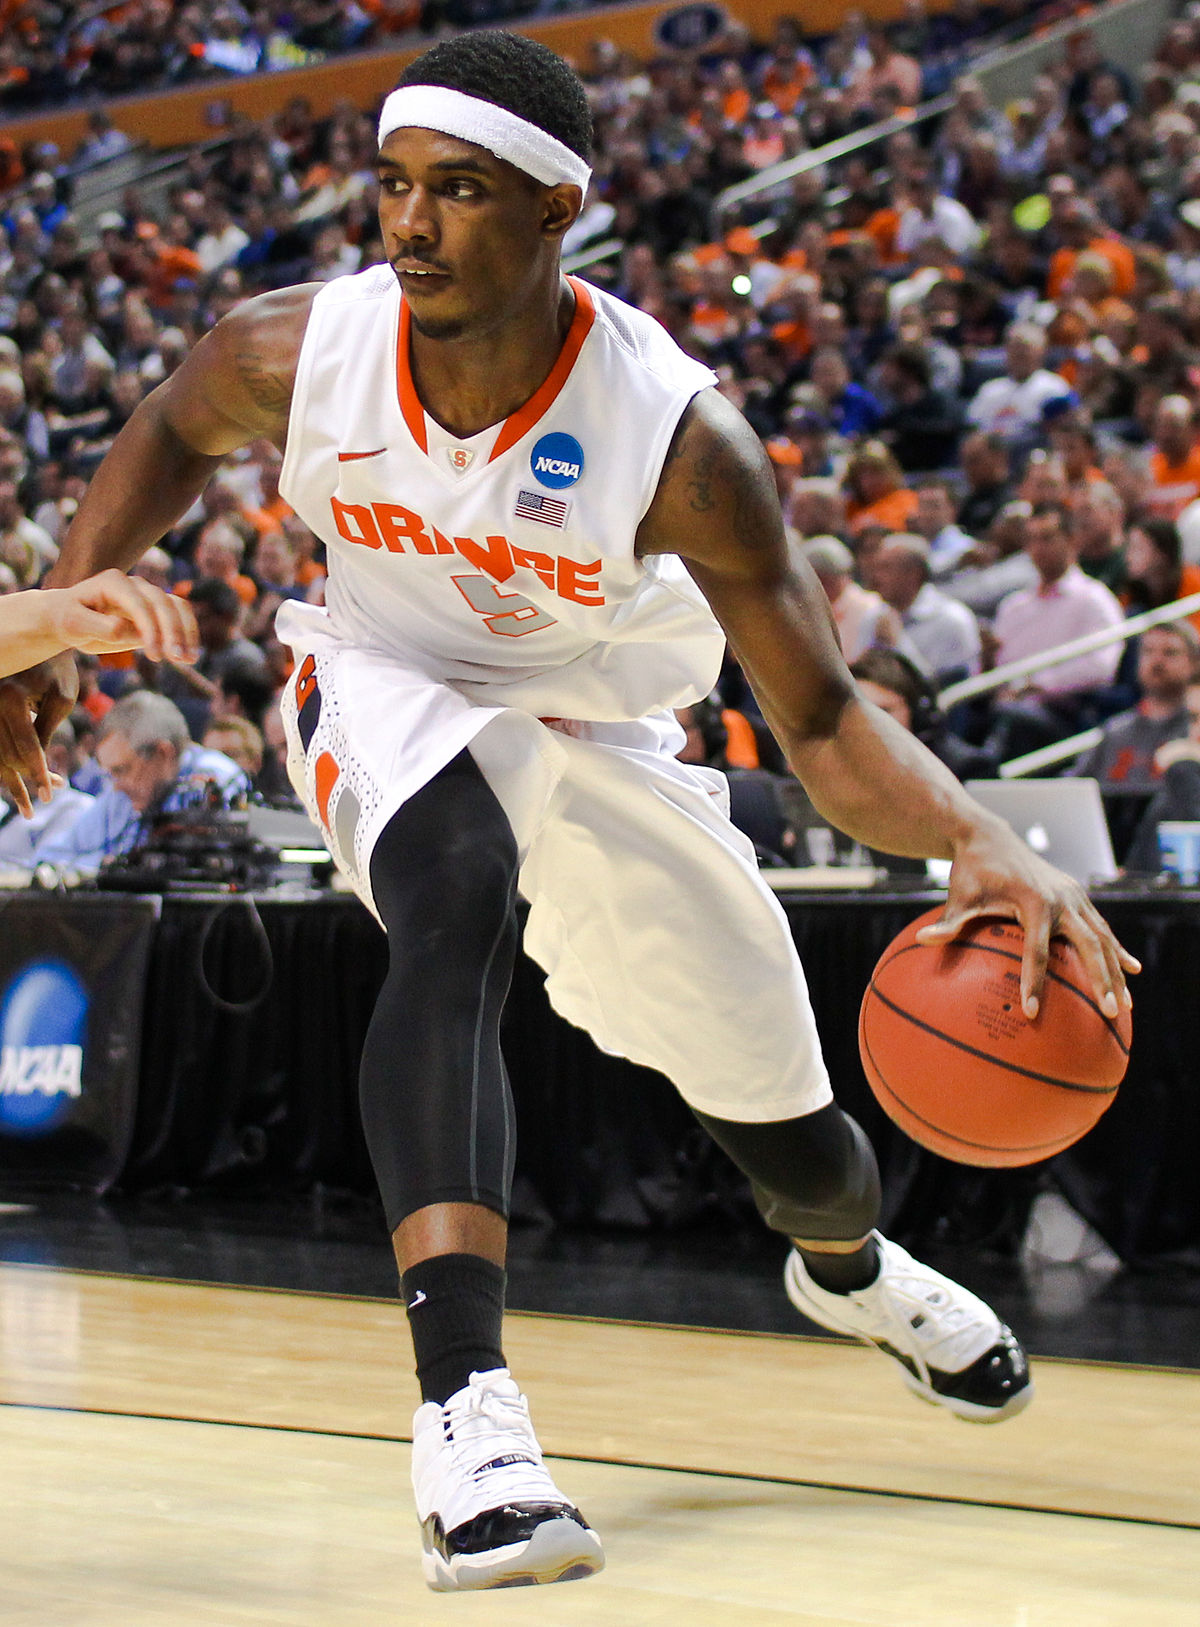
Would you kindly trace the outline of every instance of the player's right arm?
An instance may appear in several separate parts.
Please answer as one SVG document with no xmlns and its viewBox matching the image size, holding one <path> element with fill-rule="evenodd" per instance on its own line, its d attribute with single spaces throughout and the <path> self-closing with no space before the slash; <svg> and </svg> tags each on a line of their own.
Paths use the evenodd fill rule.
<svg viewBox="0 0 1200 1627">
<path fill-rule="evenodd" d="M 64 587 L 107 568 L 128 569 L 180 519 L 229 452 L 263 437 L 283 447 L 299 352 L 316 283 L 258 296 L 237 307 L 198 342 L 178 369 L 139 405 L 95 473 L 45 585 Z"/>
<path fill-rule="evenodd" d="M 239 306 L 201 339 L 178 369 L 138 406 L 97 470 L 65 537 L 57 560 L 42 585 L 49 588 L 68 588 L 111 568 L 126 571 L 181 518 L 228 453 L 263 436 L 284 446 L 297 363 L 312 300 L 320 285 L 309 284 L 256 297 Z M 47 783 L 43 746 L 74 704 L 78 684 L 72 656 L 62 653 L 0 682 L 0 772 L 39 787 Z"/>
</svg>

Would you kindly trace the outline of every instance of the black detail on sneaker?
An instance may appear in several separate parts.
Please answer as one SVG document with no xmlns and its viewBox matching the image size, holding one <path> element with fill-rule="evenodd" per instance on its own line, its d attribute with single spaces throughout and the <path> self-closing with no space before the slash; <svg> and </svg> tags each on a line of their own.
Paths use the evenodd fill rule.
<svg viewBox="0 0 1200 1627">
<path fill-rule="evenodd" d="M 928 1386 L 939 1395 L 949 1397 L 977 1406 L 999 1410 L 1005 1407 L 1029 1382 L 1027 1358 L 1021 1345 L 1009 1328 L 1001 1323 L 999 1340 L 966 1368 L 958 1372 L 946 1372 L 929 1367 Z M 913 1357 L 880 1340 L 878 1347 L 899 1362 L 917 1379 L 925 1381 Z"/>
<path fill-rule="evenodd" d="M 473 1477 L 477 1478 L 489 1471 L 519 1463 L 536 1463 L 536 1459 L 526 1454 L 517 1454 L 513 1453 L 499 1457 L 483 1464 L 473 1471 Z"/>
<path fill-rule="evenodd" d="M 569 1520 L 585 1530 L 590 1529 L 580 1512 L 569 1504 L 530 1504 L 512 1503 L 483 1513 L 448 1533 L 443 1530 L 440 1516 L 432 1515 L 423 1522 L 423 1533 L 427 1550 L 439 1552 L 447 1562 L 459 1554 L 480 1554 L 529 1540 L 538 1528 L 549 1521 Z"/>
</svg>

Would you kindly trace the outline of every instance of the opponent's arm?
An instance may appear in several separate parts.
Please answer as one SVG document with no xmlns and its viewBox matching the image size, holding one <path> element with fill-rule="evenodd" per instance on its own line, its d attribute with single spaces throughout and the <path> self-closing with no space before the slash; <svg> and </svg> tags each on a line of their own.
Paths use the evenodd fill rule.
<svg viewBox="0 0 1200 1627">
<path fill-rule="evenodd" d="M 1016 918 L 1026 931 L 1021 992 L 1027 1013 L 1035 1012 L 1053 934 L 1069 937 L 1083 957 L 1098 996 L 1113 1016 L 1125 991 L 1124 970 L 1138 970 L 1078 884 L 1040 860 L 1006 825 L 974 802 L 947 768 L 895 721 L 860 697 L 841 655 L 827 600 L 812 570 L 790 564 L 771 469 L 758 437 L 731 405 L 711 389 L 696 398 L 681 419 L 656 495 L 638 533 L 638 554 L 678 553 L 711 605 L 794 772 L 829 822 L 870 846 L 906 855 L 953 859 L 946 912 L 927 938 L 949 940 L 971 919 L 984 913 Z"/>
</svg>

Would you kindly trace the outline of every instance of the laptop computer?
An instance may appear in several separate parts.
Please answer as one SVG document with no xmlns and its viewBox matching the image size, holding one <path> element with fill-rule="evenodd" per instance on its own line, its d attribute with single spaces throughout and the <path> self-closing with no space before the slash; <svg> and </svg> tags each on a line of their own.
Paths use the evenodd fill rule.
<svg viewBox="0 0 1200 1627">
<path fill-rule="evenodd" d="M 246 825 L 249 834 L 269 847 L 282 851 L 313 854 L 319 859 L 328 857 L 323 832 L 302 809 L 272 808 L 252 804 L 245 809 Z"/>
<path fill-rule="evenodd" d="M 1036 853 L 1081 882 L 1112 882 L 1118 873 L 1098 782 L 1092 778 L 1065 777 L 1052 779 L 967 781 L 966 788 L 977 801 L 1006 821 Z"/>
</svg>

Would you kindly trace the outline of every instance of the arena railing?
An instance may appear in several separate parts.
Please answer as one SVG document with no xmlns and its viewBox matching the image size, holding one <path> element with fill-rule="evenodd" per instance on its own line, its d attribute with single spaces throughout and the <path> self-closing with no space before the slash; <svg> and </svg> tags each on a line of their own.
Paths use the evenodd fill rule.
<svg viewBox="0 0 1200 1627">
<path fill-rule="evenodd" d="M 1035 36 L 991 50 L 964 63 L 964 75 L 979 79 L 993 102 L 1007 100 L 1027 92 L 1037 74 L 1052 60 L 1059 45 L 1083 29 L 1094 35 L 1106 59 L 1123 68 L 1137 68 L 1150 56 L 1167 23 L 1179 10 L 1175 0 L 1115 0 L 1097 11 L 1067 19 Z M 953 92 L 926 101 L 917 107 L 768 168 L 718 194 L 714 204 L 718 223 L 730 210 L 749 199 L 770 194 L 804 172 L 824 166 L 894 134 L 939 116 L 954 106 Z"/>
<path fill-rule="evenodd" d="M 1151 627 L 1179 621 L 1200 611 L 1200 592 L 1131 617 L 1116 626 L 1098 631 L 952 684 L 938 693 L 938 705 L 944 712 L 961 702 L 975 698 L 1075 658 L 1115 644 L 1122 644 Z M 999 778 L 1023 777 L 1078 755 L 1101 739 L 1101 729 L 1094 728 L 1013 759 L 999 766 Z"/>
</svg>

